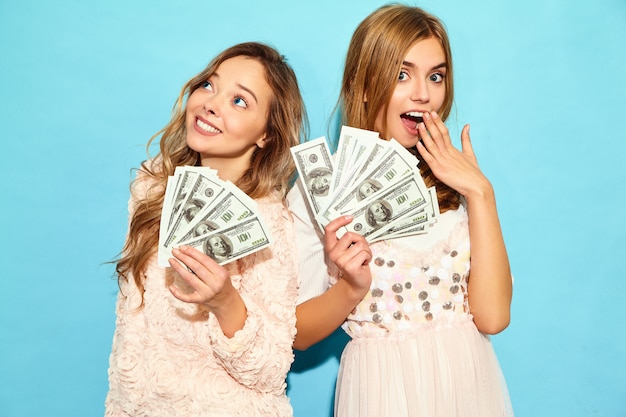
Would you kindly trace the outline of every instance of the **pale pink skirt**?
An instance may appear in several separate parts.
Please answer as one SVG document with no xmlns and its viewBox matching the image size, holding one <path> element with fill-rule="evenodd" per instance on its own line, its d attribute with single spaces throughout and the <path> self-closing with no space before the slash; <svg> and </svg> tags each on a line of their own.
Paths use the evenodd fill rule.
<svg viewBox="0 0 626 417">
<path fill-rule="evenodd" d="M 493 417 L 513 416 L 510 400 L 500 367 L 489 338 L 478 332 L 473 322 L 469 320 L 458 323 L 449 323 L 437 325 L 425 325 L 410 335 L 397 333 L 390 337 L 365 338 L 355 339 L 348 343 L 342 355 L 336 390 L 335 417 Z"/>
</svg>

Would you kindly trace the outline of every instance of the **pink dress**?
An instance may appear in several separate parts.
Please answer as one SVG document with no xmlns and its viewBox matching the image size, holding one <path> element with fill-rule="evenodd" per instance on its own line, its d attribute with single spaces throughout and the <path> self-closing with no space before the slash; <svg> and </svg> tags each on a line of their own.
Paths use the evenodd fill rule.
<svg viewBox="0 0 626 417">
<path fill-rule="evenodd" d="M 378 242 L 371 245 L 373 256 L 371 264 L 373 279 L 370 291 L 348 318 L 343 327 L 351 338 L 342 354 L 335 396 L 335 417 L 500 417 L 513 415 L 506 385 L 489 337 L 478 331 L 470 314 L 467 298 L 467 283 L 469 272 L 470 245 L 466 209 L 461 205 L 458 210 L 449 211 L 441 215 L 438 222 L 427 234 Z M 303 291 L 310 291 L 301 301 L 314 296 L 324 278 L 310 273 L 312 261 L 325 262 L 319 258 L 320 245 L 302 243 L 301 234 L 306 233 L 307 212 L 297 201 L 296 190 L 288 195 L 291 211 L 298 215 L 296 232 L 303 265 L 303 279 L 310 279 L 316 282 L 302 282 Z M 307 251 L 303 245 L 313 248 Z M 336 281 L 330 276 L 330 284 Z"/>
<path fill-rule="evenodd" d="M 121 285 L 116 308 L 117 317 L 109 370 L 109 390 L 106 400 L 106 417 L 243 416 L 292 416 L 293 412 L 286 394 L 286 376 L 293 359 L 292 343 L 295 336 L 295 307 L 297 292 L 297 261 L 293 240 L 292 220 L 279 195 L 257 200 L 259 210 L 275 241 L 272 246 L 227 265 L 234 285 L 244 299 L 248 312 L 245 326 L 230 339 L 224 336 L 214 316 L 196 305 L 180 302 L 167 290 L 175 275 L 170 268 L 165 269 L 158 266 L 155 258 L 146 272 L 145 287 L 145 307 L 139 310 L 140 295 L 133 280 Z M 146 191 L 145 180 L 134 186 L 134 193 Z M 130 211 L 136 202 L 131 196 Z"/>
</svg>

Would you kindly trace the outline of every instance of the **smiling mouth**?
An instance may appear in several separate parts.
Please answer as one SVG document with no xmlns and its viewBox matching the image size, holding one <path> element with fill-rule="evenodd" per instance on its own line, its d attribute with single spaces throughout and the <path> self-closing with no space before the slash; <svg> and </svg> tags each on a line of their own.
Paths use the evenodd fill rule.
<svg viewBox="0 0 626 417">
<path fill-rule="evenodd" d="M 423 122 L 423 113 L 421 112 L 409 112 L 405 113 L 400 115 L 400 116 L 403 121 L 407 126 L 412 128 L 413 129 L 417 129 L 418 124 Z"/>
<path fill-rule="evenodd" d="M 215 128 L 199 119 L 196 119 L 196 125 L 202 130 L 208 133 L 221 133 L 220 129 Z"/>
</svg>

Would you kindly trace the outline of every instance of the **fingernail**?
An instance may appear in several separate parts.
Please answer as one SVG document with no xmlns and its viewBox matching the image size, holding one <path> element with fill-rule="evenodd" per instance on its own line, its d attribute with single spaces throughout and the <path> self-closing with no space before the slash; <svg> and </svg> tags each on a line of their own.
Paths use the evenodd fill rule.
<svg viewBox="0 0 626 417">
<path fill-rule="evenodd" d="M 438 118 L 438 116 L 437 112 L 433 112 L 435 111 L 431 112 L 431 115 L 433 119 L 434 119 Z"/>
<path fill-rule="evenodd" d="M 423 114 L 424 119 L 430 120 L 429 119 L 431 118 L 431 114 L 427 112 Z"/>
</svg>

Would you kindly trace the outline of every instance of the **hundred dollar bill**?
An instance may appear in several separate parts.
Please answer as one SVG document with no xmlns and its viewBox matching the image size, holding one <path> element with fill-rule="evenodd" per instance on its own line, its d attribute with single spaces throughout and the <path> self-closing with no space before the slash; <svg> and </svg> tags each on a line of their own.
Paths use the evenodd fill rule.
<svg viewBox="0 0 626 417">
<path fill-rule="evenodd" d="M 381 240 L 394 238 L 421 233 L 424 233 L 425 227 L 430 225 L 432 223 L 428 213 L 425 209 L 404 218 L 397 222 L 387 229 L 383 229 L 383 230 L 372 234 L 368 239 L 370 243 Z"/>
<path fill-rule="evenodd" d="M 411 235 L 427 233 L 429 227 L 435 224 L 439 215 L 439 208 L 435 186 L 428 188 L 429 197 L 425 206 L 422 210 L 397 223 L 382 233 L 377 233 L 371 237 L 370 242 L 401 237 Z"/>
<path fill-rule="evenodd" d="M 193 220 L 180 234 L 182 237 L 169 246 L 190 240 L 210 233 L 214 231 L 242 221 L 247 218 L 252 217 L 257 215 L 257 206 L 255 201 L 230 182 L 226 182 L 225 191 L 214 201 L 209 205 L 202 209 Z"/>
<path fill-rule="evenodd" d="M 382 157 L 387 151 L 389 143 L 390 142 L 378 139 L 374 145 L 365 159 L 360 162 L 360 166 L 350 184 L 354 184 L 355 180 L 362 178 L 364 173 L 371 168 L 377 159 Z"/>
<path fill-rule="evenodd" d="M 394 139 L 390 139 L 387 152 L 381 157 L 379 161 L 363 174 L 361 178 L 353 183 L 354 185 L 350 187 L 346 187 L 342 192 L 336 193 L 333 201 L 318 217 L 318 221 L 323 224 L 326 224 L 338 216 L 338 214 L 356 206 L 360 202 L 372 196 L 377 192 L 381 192 L 402 179 L 410 175 L 419 175 L 416 158 Z M 422 190 L 422 194 L 426 193 L 425 185 Z"/>
<path fill-rule="evenodd" d="M 325 201 L 329 195 L 331 179 L 333 174 L 334 168 L 330 152 L 325 137 L 321 137 L 290 148 L 299 175 L 299 179 L 302 183 L 305 191 L 305 195 L 312 210 L 317 214 L 322 207 L 326 205 Z"/>
<path fill-rule="evenodd" d="M 169 176 L 167 181 L 162 210 L 160 219 L 159 242 L 159 246 L 165 245 L 163 244 L 167 236 L 167 227 L 169 224 L 172 213 L 172 209 L 173 197 L 175 191 L 174 184 L 176 180 L 174 176 Z"/>
<path fill-rule="evenodd" d="M 253 253 L 271 245 L 272 239 L 266 226 L 258 217 L 252 217 L 240 223 L 215 231 L 212 233 L 199 237 L 185 243 L 185 245 L 193 247 L 199 250 L 214 259 L 218 264 L 222 265 Z"/>
<path fill-rule="evenodd" d="M 383 193 L 378 194 L 374 197 L 363 201 L 361 205 L 340 214 L 349 214 L 353 216 L 354 220 L 343 228 L 347 231 L 351 231 L 356 232 L 362 235 L 367 239 L 375 233 L 379 234 L 393 226 L 395 222 L 402 220 L 413 213 L 420 211 L 426 203 L 426 198 L 423 193 L 420 185 L 415 176 L 410 176 L 397 183 L 391 188 Z"/>
<path fill-rule="evenodd" d="M 196 215 L 200 212 L 202 208 L 210 204 L 213 200 L 217 198 L 224 189 L 224 182 L 217 177 L 208 177 L 202 174 L 198 174 L 197 178 L 178 212 L 177 219 L 172 223 L 167 237 L 164 242 L 164 247 L 169 247 L 182 237 L 181 233 L 193 220 Z"/>
<path fill-rule="evenodd" d="M 174 221 L 190 192 L 199 174 L 196 172 L 186 169 L 186 167 L 176 167 L 173 181 L 175 185 L 173 194 L 168 205 L 168 210 L 170 213 L 165 230 L 169 232 Z"/>
<path fill-rule="evenodd" d="M 335 169 L 331 181 L 331 190 L 337 190 L 345 181 L 349 181 L 354 173 L 358 159 L 369 149 L 373 148 L 375 143 L 378 139 L 378 133 L 376 132 L 356 128 L 348 126 L 342 126 L 338 143 L 337 151 L 335 155 Z"/>
</svg>

